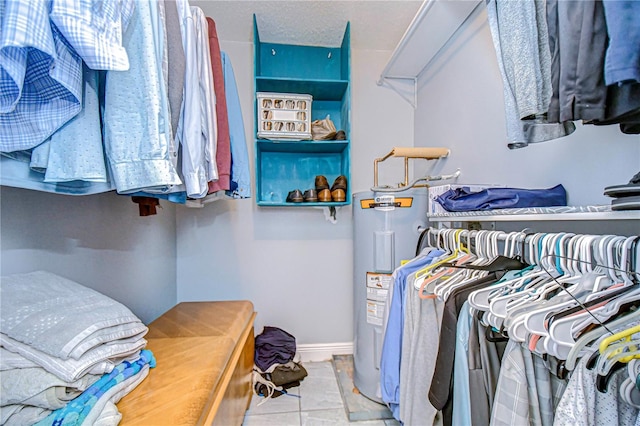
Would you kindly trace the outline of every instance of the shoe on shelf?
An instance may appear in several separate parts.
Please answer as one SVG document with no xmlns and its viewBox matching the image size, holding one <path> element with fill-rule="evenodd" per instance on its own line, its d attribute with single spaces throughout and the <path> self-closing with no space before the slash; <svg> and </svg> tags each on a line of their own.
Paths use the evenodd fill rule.
<svg viewBox="0 0 640 426">
<path fill-rule="evenodd" d="M 324 189 L 329 189 L 329 185 L 327 180 L 325 176 L 321 175 L 319 175 L 315 177 L 315 190 L 319 192 Z"/>
<path fill-rule="evenodd" d="M 331 188 L 332 193 L 335 189 L 341 189 L 346 192 L 347 188 L 347 180 L 346 176 L 343 175 L 339 175 L 335 180 Z"/>
<path fill-rule="evenodd" d="M 290 202 L 297 203 L 303 202 L 303 196 L 302 192 L 298 189 L 296 189 L 289 192 L 286 198 L 286 202 Z"/>
<path fill-rule="evenodd" d="M 346 200 L 346 194 L 345 190 L 341 189 L 338 188 L 331 191 L 332 200 L 335 202 L 345 202 Z"/>
<path fill-rule="evenodd" d="M 339 175 L 335 180 L 331 188 L 332 201 L 336 202 L 342 202 L 346 201 L 347 179 L 345 175 Z"/>
<path fill-rule="evenodd" d="M 331 192 L 328 187 L 319 191 L 318 192 L 318 201 L 323 202 L 331 202 L 332 200 L 332 196 Z"/>
<path fill-rule="evenodd" d="M 303 196 L 304 202 L 316 202 L 318 201 L 318 197 L 317 192 L 315 189 L 309 189 L 307 190 L 306 190 Z"/>
</svg>

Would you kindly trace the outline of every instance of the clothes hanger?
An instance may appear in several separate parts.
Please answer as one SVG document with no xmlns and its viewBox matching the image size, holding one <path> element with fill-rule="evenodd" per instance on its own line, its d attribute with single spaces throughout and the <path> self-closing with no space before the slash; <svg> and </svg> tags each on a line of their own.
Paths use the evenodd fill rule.
<svg viewBox="0 0 640 426">
<path fill-rule="evenodd" d="M 559 351 L 559 347 L 568 341 L 557 338 L 557 334 L 551 335 L 550 327 L 555 320 L 562 317 L 572 315 L 584 309 L 581 303 L 597 297 L 598 292 L 593 290 L 605 287 L 602 283 L 612 284 L 602 272 L 594 274 L 591 262 L 594 244 L 601 237 L 593 236 L 580 236 L 578 246 L 579 257 L 586 260 L 579 263 L 587 273 L 577 284 L 564 290 L 551 299 L 547 307 L 525 314 L 525 327 L 529 333 L 540 335 L 544 338 L 541 343 L 546 353 L 554 355 Z M 602 293 L 606 294 L 605 299 L 600 299 L 589 303 L 588 306 L 593 306 L 603 300 L 607 301 L 612 296 L 608 293 Z M 555 280 L 558 284 L 565 284 L 572 281 L 562 278 Z M 580 322 L 572 320 L 572 330 Z M 566 329 L 556 329 L 566 333 L 562 336 L 567 339 Z M 618 291 L 615 295 L 622 293 Z"/>
<path fill-rule="evenodd" d="M 513 271 L 509 271 L 504 275 L 500 281 L 490 287 L 477 290 L 471 293 L 468 299 L 471 307 L 477 310 L 485 311 L 489 309 L 489 297 L 504 291 L 503 288 L 509 286 L 517 278 L 521 277 L 523 273 L 534 267 L 530 265 L 521 270 Z M 508 255 L 511 257 L 518 256 L 522 256 L 524 249 L 516 254 L 514 252 L 519 243 L 525 244 L 526 236 L 523 232 L 514 232 L 507 236 L 505 243 L 505 254 L 507 254 L 508 246 L 509 242 L 511 242 Z"/>
<path fill-rule="evenodd" d="M 541 301 L 536 309 L 531 309 L 523 314 L 523 325 L 528 333 L 541 336 L 548 336 L 548 318 L 552 314 L 577 305 L 579 296 L 594 292 L 593 288 L 598 278 L 597 274 L 589 273 L 585 274 L 570 261 L 573 257 L 574 249 L 582 253 L 581 258 L 586 259 L 589 265 L 591 261 L 591 252 L 583 248 L 589 247 L 594 240 L 585 236 L 578 236 L 567 234 L 562 236 L 558 242 L 557 249 L 559 251 L 557 259 L 563 272 L 562 276 L 554 280 L 552 285 L 548 286 L 545 290 L 535 297 Z M 556 295 L 545 300 L 545 294 L 564 287 L 564 291 L 560 291 Z M 572 238 L 572 243 L 564 247 L 562 243 L 564 239 Z"/>
<path fill-rule="evenodd" d="M 453 230 L 443 230 L 441 236 L 444 236 L 443 242 L 445 253 L 441 256 L 432 260 L 432 262 L 421 269 L 413 273 L 415 277 L 414 284 L 414 288 L 420 291 L 421 295 L 424 288 L 423 284 L 427 277 L 434 272 L 434 271 L 445 263 L 455 260 L 464 254 L 464 252 L 460 252 L 459 247 L 451 247 L 452 245 L 449 240 Z M 460 232 L 463 230 L 455 230 L 455 232 Z"/>
<path fill-rule="evenodd" d="M 640 324 L 608 337 L 602 340 L 599 346 L 599 355 L 597 363 L 597 376 L 596 384 L 599 391 L 606 392 L 608 383 L 614 373 L 625 367 L 625 364 L 640 357 L 639 340 Z"/>
<path fill-rule="evenodd" d="M 571 347 L 566 357 L 565 368 L 570 371 L 574 369 L 583 349 L 588 345 L 606 334 L 611 333 L 609 330 L 615 330 L 622 326 L 624 326 L 640 320 L 640 309 L 636 308 L 628 313 L 625 313 L 611 321 L 608 322 L 582 335 Z"/>
<path fill-rule="evenodd" d="M 487 322 L 497 329 L 500 329 L 504 323 L 509 311 L 532 301 L 536 288 L 537 282 L 546 282 L 548 273 L 544 270 L 550 268 L 555 271 L 554 265 L 549 265 L 549 257 L 548 257 L 550 242 L 555 238 L 557 238 L 557 234 L 541 234 L 533 239 L 531 243 L 537 246 L 534 250 L 538 251 L 538 267 L 533 269 L 529 274 L 523 275 L 519 282 L 515 282 L 506 294 L 494 297 L 489 302 L 489 312 L 486 318 Z M 507 330 L 510 337 L 514 337 L 512 327 Z M 524 341 L 525 335 L 522 334 L 517 341 Z M 546 269 L 540 266 L 546 263 Z"/>
<path fill-rule="evenodd" d="M 420 282 L 419 287 L 417 280 L 415 284 L 418 288 L 418 296 L 422 299 L 432 299 L 436 297 L 435 291 L 435 287 L 438 282 L 436 281 L 432 281 L 428 283 L 425 283 L 426 279 Z M 480 230 L 476 237 L 476 250 L 477 256 L 475 262 L 481 262 L 484 260 L 483 245 L 478 241 L 482 241 L 489 231 L 484 231 Z M 466 270 L 459 269 L 455 274 L 447 278 L 443 281 L 451 281 L 461 279 L 466 276 Z"/>
<path fill-rule="evenodd" d="M 508 312 L 503 324 L 509 331 L 509 335 L 519 342 L 529 340 L 533 351 L 534 341 L 537 352 L 543 354 L 553 354 L 554 342 L 548 339 L 548 318 L 550 314 L 572 306 L 576 304 L 575 299 L 572 294 L 576 292 L 582 292 L 586 289 L 590 289 L 592 281 L 582 281 L 582 272 L 572 260 L 572 252 L 581 249 L 588 248 L 593 238 L 584 238 L 587 236 L 568 234 L 562 234 L 554 240 L 554 253 L 547 255 L 555 258 L 555 271 L 546 269 L 552 266 L 550 261 L 544 269 L 550 273 L 538 283 L 533 283 L 529 292 L 530 297 L 522 300 L 517 309 L 507 307 Z M 555 274 L 562 274 L 556 278 Z"/>
<path fill-rule="evenodd" d="M 640 302 L 640 289 L 637 287 L 619 286 L 621 287 L 606 290 L 602 296 L 598 296 L 583 304 L 589 310 L 579 307 L 581 310 L 563 318 L 557 319 L 552 322 L 549 328 L 549 335 L 560 344 L 569 346 L 575 343 L 575 337 L 587 326 L 594 323 L 603 323 L 618 313 L 622 305 Z"/>
<path fill-rule="evenodd" d="M 458 274 L 459 270 L 453 267 L 448 266 L 448 263 L 444 263 L 440 269 L 431 276 L 425 279 L 420 287 L 419 296 L 422 298 L 431 298 L 437 296 L 437 292 L 438 282 L 447 281 L 454 278 Z M 458 230 L 461 231 L 454 234 L 455 243 L 460 252 L 460 256 L 456 260 L 454 264 L 458 266 L 472 261 L 476 259 L 476 256 L 469 251 L 470 243 L 470 233 L 467 233 L 468 241 L 467 246 L 464 245 L 461 240 L 461 236 L 462 230 Z M 427 290 L 427 294 L 425 294 L 425 287 Z M 427 288 L 431 284 L 433 285 Z"/>
<path fill-rule="evenodd" d="M 471 270 L 470 272 L 464 273 L 436 285 L 434 292 L 437 296 L 446 301 L 451 293 L 456 289 L 472 283 L 478 279 L 486 276 L 491 272 L 480 269 L 466 268 Z M 499 253 L 498 246 L 498 240 L 506 234 L 501 231 L 493 231 L 486 233 L 487 241 L 485 246 L 487 249 L 487 258 L 493 259 Z M 464 268 L 465 264 L 461 267 Z"/>
<path fill-rule="evenodd" d="M 520 271 L 520 276 L 505 283 L 493 293 L 489 294 L 488 301 L 488 307 L 483 317 L 483 323 L 496 329 L 502 329 L 506 318 L 506 303 L 510 300 L 517 298 L 516 293 L 522 290 L 527 283 L 531 278 L 536 276 L 536 270 L 534 266 L 533 269 Z M 498 310 L 501 314 L 496 314 Z"/>
</svg>

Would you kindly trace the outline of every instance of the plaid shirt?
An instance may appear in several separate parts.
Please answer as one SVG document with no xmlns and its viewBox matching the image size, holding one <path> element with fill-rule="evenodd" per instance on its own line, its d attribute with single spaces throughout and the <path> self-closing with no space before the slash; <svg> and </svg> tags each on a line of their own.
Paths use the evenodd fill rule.
<svg viewBox="0 0 640 426">
<path fill-rule="evenodd" d="M 129 69 L 129 62 L 126 50 L 122 44 L 122 39 L 136 4 L 131 0 L 51 0 L 51 6 L 50 19 L 56 26 L 85 62 L 89 68 L 99 70 L 111 70 L 124 71 Z"/>
<path fill-rule="evenodd" d="M 80 111 L 82 100 L 82 60 L 64 41 L 62 36 L 56 28 L 50 24 L 46 0 L 19 1 L 15 0 L 6 0 L 0 3 L 0 115 L 0 151 L 5 152 L 29 149 L 41 143 Z"/>
</svg>

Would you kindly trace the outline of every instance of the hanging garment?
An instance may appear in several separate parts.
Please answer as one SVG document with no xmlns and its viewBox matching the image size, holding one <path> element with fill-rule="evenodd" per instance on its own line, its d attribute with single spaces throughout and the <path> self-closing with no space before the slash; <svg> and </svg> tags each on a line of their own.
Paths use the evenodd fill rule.
<svg viewBox="0 0 640 426">
<path fill-rule="evenodd" d="M 545 117 L 552 91 L 551 70 L 550 43 L 544 12 L 544 2 L 537 0 L 533 2 L 498 2 L 494 0 L 487 0 L 487 13 L 493 42 L 503 83 L 508 145 L 511 149 L 525 147 L 529 144 L 555 139 L 571 134 L 575 129 L 574 123 L 550 123 Z"/>
<path fill-rule="evenodd" d="M 127 53 L 122 44 L 122 39 L 135 8 L 135 2 L 131 0 L 113 0 L 106 2 L 99 0 L 80 0 L 72 3 L 62 0 L 52 0 L 50 4 L 50 19 L 60 31 L 66 40 L 83 60 L 89 68 L 96 70 L 108 70 L 125 71 L 129 69 L 129 62 Z"/>
<path fill-rule="evenodd" d="M 251 197 L 251 181 L 247 145 L 243 118 L 239 96 L 231 60 L 225 52 L 221 52 L 221 58 L 224 70 L 224 81 L 229 125 L 231 158 L 232 160 L 231 166 L 230 189 L 227 194 L 234 198 L 247 198 Z"/>
<path fill-rule="evenodd" d="M 167 43 L 168 63 L 168 84 L 167 88 L 171 120 L 172 138 L 175 140 L 183 97 L 184 86 L 185 82 L 185 52 L 182 43 L 182 38 L 180 30 L 180 23 L 178 13 L 177 4 L 175 0 L 164 0 L 165 8 L 165 23 Z"/>
<path fill-rule="evenodd" d="M 630 81 L 640 83 L 640 2 L 633 0 L 602 0 L 603 5 L 607 31 L 609 38 L 605 56 L 604 73 L 605 84 L 610 85 Z"/>
<path fill-rule="evenodd" d="M 188 197 L 202 197 L 206 195 L 207 185 L 207 174 L 204 164 L 204 149 L 202 135 L 203 124 L 201 110 L 202 106 L 200 86 L 198 72 L 198 59 L 196 47 L 196 36 L 194 23 L 188 1 L 184 0 L 176 0 L 178 14 L 185 59 L 184 96 L 176 131 L 176 137 L 179 144 L 182 157 L 181 164 L 181 172 Z"/>
<path fill-rule="evenodd" d="M 133 16 L 124 38 L 124 44 L 129 51 L 130 71 L 112 72 L 107 73 L 105 88 L 105 102 L 103 118 L 105 147 L 118 193 L 127 193 L 143 190 L 148 191 L 167 192 L 172 186 L 182 184 L 171 158 L 169 141 L 170 135 L 167 97 L 156 49 L 163 35 L 159 31 L 156 2 L 138 2 Z"/>
<path fill-rule="evenodd" d="M 438 350 L 434 374 L 428 394 L 429 400 L 436 409 L 443 411 L 444 425 L 451 425 L 452 411 L 451 385 L 453 372 L 454 360 L 451 354 L 455 353 L 457 322 L 460 311 L 469 294 L 474 290 L 485 287 L 499 280 L 496 273 L 491 273 L 483 277 L 473 280 L 461 287 L 454 289 L 444 304 L 442 322 L 440 330 Z"/>
<path fill-rule="evenodd" d="M 5 153 L 6 157 L 11 158 L 14 164 L 8 165 L 3 158 L 2 163 L 9 170 L 2 170 L 1 179 L 2 183 L 7 185 L 52 192 L 75 194 L 103 192 L 115 189 L 109 178 L 104 155 L 100 122 L 98 92 L 98 73 L 85 67 L 83 73 L 83 106 L 80 112 L 45 141 L 31 150 Z"/>
<path fill-rule="evenodd" d="M 218 181 L 209 181 L 208 188 L 208 193 L 230 189 L 231 159 L 231 152 L 229 130 L 229 124 L 225 88 L 223 68 L 218 38 L 215 23 L 213 19 L 207 17 L 210 61 L 211 59 L 212 72 L 215 95 L 215 106 L 217 121 L 217 131 L 216 162 L 218 173 Z"/>
<path fill-rule="evenodd" d="M 620 396 L 618 390 L 622 382 L 628 374 L 626 369 L 617 371 L 612 378 L 607 392 L 599 392 L 596 388 L 596 380 L 597 374 L 595 370 L 590 370 L 586 367 L 587 359 L 582 357 L 573 373 L 565 391 L 560 400 L 555 413 L 554 426 L 593 425 L 617 425 L 624 426 L 637 425 L 639 410 L 625 402 Z"/>
<path fill-rule="evenodd" d="M 410 275 L 407 279 L 407 290 L 405 294 L 404 311 L 404 325 L 402 335 L 402 345 L 400 365 L 399 404 L 399 420 L 406 425 L 431 425 L 436 426 L 442 424 L 442 415 L 424 397 L 429 389 L 434 372 L 436 356 L 438 352 L 438 339 L 444 303 L 436 299 L 421 299 L 418 292 L 414 287 L 415 275 Z"/>
<path fill-rule="evenodd" d="M 394 282 L 390 289 L 385 308 L 385 313 L 389 312 L 388 317 L 383 326 L 384 332 L 382 349 L 380 357 L 380 376 L 381 398 L 389 407 L 395 418 L 399 420 L 400 388 L 400 371 L 402 343 L 404 324 L 404 310 L 405 292 L 407 288 L 407 277 L 413 272 L 431 263 L 434 259 L 443 254 L 443 251 L 427 248 L 423 253 L 412 261 L 394 270 Z"/>
<path fill-rule="evenodd" d="M 607 31 L 602 2 L 594 0 L 547 0 L 547 17 L 551 38 L 557 40 L 553 62 L 555 83 L 548 115 L 550 122 L 563 122 L 571 120 L 602 120 L 605 115 L 606 87 L 604 83 L 604 61 L 607 42 Z"/>
<path fill-rule="evenodd" d="M 47 1 L 11 2 L 1 1 L 0 6 L 0 111 L 0 152 L 9 152 L 33 148 L 44 141 L 80 111 L 82 99 L 82 61 L 72 48 L 68 47 L 58 29 L 50 23 Z"/>
<path fill-rule="evenodd" d="M 99 84 L 98 72 L 84 67 L 83 96 L 83 108 L 76 116 L 51 136 L 50 140 L 33 149 L 32 156 L 32 163 L 40 150 L 45 150 L 46 163 L 43 161 L 45 170 L 44 181 L 53 183 L 80 180 L 90 182 L 109 182 L 104 153 L 100 120 L 100 108 L 98 96 Z"/>
<path fill-rule="evenodd" d="M 521 424 L 551 426 L 554 421 L 554 409 L 558 404 L 564 392 L 564 383 L 550 374 L 544 362 L 540 357 L 531 353 L 526 346 L 511 340 L 506 346 L 491 415 L 490 426 Z"/>
<path fill-rule="evenodd" d="M 628 134 L 640 134 L 640 2 L 634 1 L 612 1 L 608 0 L 603 2 L 609 40 L 605 56 L 604 78 L 607 85 L 606 106 L 604 118 L 593 123 L 599 125 L 619 124 L 622 132 Z"/>
<path fill-rule="evenodd" d="M 452 425 L 468 425 L 470 426 L 474 424 L 471 412 L 471 398 L 469 378 L 469 333 L 473 322 L 470 312 L 469 303 L 465 302 L 462 307 L 458 319 L 456 337 L 456 344 L 454 360 L 454 374 L 453 397 L 452 420 Z M 483 417 L 477 418 L 477 424 L 482 424 Z"/>
<path fill-rule="evenodd" d="M 198 78 L 201 95 L 200 99 L 201 105 L 200 111 L 202 117 L 201 121 L 202 125 L 201 131 L 202 143 L 204 147 L 204 161 L 207 181 L 215 181 L 219 177 L 216 163 L 217 137 L 218 133 L 217 129 L 216 94 L 214 89 L 214 85 L 209 47 L 208 26 L 204 12 L 198 7 L 192 5 L 191 10 L 194 23 L 198 72 Z M 207 188 L 202 196 L 206 195 Z"/>
</svg>

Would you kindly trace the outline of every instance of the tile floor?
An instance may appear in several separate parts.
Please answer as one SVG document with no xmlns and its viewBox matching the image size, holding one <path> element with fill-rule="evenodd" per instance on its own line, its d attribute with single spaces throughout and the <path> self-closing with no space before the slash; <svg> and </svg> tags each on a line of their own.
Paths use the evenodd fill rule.
<svg viewBox="0 0 640 426">
<path fill-rule="evenodd" d="M 290 395 L 283 395 L 277 398 L 269 400 L 258 406 L 259 402 L 263 401 L 262 397 L 253 396 L 249 409 L 245 416 L 243 426 L 337 426 L 342 425 L 365 426 L 396 426 L 400 424 L 392 419 L 383 419 L 349 422 L 349 410 L 343 400 L 337 374 L 332 361 L 325 362 L 311 362 L 303 364 L 308 374 L 299 387 L 289 389 Z"/>
</svg>

